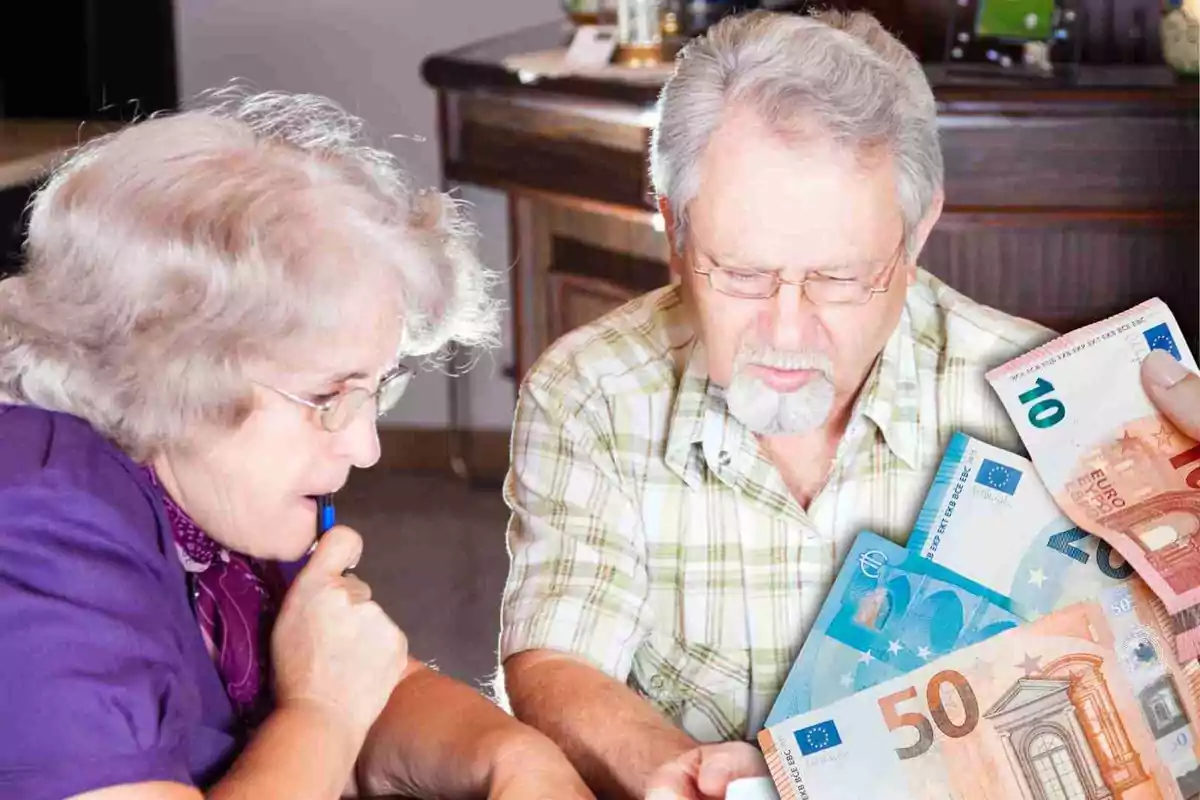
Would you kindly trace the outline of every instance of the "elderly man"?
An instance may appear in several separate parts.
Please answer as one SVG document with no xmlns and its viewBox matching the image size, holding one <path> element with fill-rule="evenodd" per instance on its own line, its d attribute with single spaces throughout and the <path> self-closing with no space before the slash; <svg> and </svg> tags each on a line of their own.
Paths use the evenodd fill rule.
<svg viewBox="0 0 1200 800">
<path fill-rule="evenodd" d="M 512 710 L 557 741 L 592 784 L 617 795 L 721 797 L 727 779 L 762 768 L 749 744 L 772 704 L 855 534 L 869 528 L 904 542 L 949 436 L 957 429 L 1012 448 L 1019 442 L 983 377 L 984 371 L 1052 337 L 1051 331 L 976 304 L 916 267 L 916 259 L 942 210 L 942 168 L 933 95 L 914 56 L 866 14 L 821 13 L 811 17 L 754 12 L 724 20 L 688 47 L 661 95 L 650 165 L 680 283 L 651 293 L 555 343 L 524 380 L 516 418 L 509 481 L 511 570 L 503 606 L 501 656 Z"/>
</svg>

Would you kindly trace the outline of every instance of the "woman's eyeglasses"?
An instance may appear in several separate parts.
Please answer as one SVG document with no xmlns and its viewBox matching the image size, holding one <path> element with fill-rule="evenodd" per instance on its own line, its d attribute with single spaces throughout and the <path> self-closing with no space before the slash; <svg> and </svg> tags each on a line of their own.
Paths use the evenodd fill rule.
<svg viewBox="0 0 1200 800">
<path fill-rule="evenodd" d="M 256 382 L 288 399 L 317 411 L 323 428 L 334 433 L 344 430 L 368 402 L 374 402 L 377 419 L 393 408 L 403 395 L 413 377 L 413 371 L 401 364 L 383 375 L 374 392 L 357 386 L 340 392 L 324 402 L 313 401 L 270 385 Z"/>
</svg>

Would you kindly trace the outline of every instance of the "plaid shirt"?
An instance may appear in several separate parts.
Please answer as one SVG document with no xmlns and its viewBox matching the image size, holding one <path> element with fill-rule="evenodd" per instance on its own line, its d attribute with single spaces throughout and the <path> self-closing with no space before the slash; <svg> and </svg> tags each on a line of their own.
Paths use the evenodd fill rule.
<svg viewBox="0 0 1200 800">
<path fill-rule="evenodd" d="M 665 286 L 562 338 L 538 361 L 523 383 L 513 431 L 511 467 L 504 495 L 513 512 L 507 534 L 512 564 L 503 599 L 500 657 L 540 647 L 575 654 L 632 687 L 692 736 L 704 742 L 752 738 L 763 723 L 856 533 L 869 529 L 904 544 L 948 440 L 956 429 L 1022 453 L 1016 432 L 984 378 L 985 371 L 1050 339 L 1051 331 L 974 303 L 920 269 L 900 322 L 866 379 L 827 481 L 806 510 L 797 503 L 751 433 L 728 413 L 719 392 L 709 387 L 703 346 L 688 325 L 678 286 Z"/>
</svg>

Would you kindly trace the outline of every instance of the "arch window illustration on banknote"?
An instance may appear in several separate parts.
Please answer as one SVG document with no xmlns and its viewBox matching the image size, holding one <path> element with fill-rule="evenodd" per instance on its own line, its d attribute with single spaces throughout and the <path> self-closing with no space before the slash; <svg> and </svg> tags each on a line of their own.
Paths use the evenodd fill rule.
<svg viewBox="0 0 1200 800">
<path fill-rule="evenodd" d="M 1078 758 L 1077 748 L 1073 748 L 1067 734 L 1059 728 L 1051 727 L 1039 733 L 1030 741 L 1027 753 L 1036 780 L 1045 795 L 1066 800 L 1086 800 L 1089 796 L 1081 778 L 1082 768 Z"/>
<path fill-rule="evenodd" d="M 1037 670 L 1028 670 L 983 716 L 992 720 L 1002 739 L 1008 759 L 1021 788 L 1023 800 L 1087 800 L 1124 796 L 1131 788 L 1151 780 L 1131 742 L 1101 671 L 1103 659 L 1087 654 L 1066 655 Z"/>
<path fill-rule="evenodd" d="M 1169 676 L 1164 676 L 1143 688 L 1139 693 L 1139 699 L 1144 717 L 1149 724 L 1156 739 L 1160 739 L 1188 726 L 1188 722 L 1182 703 L 1174 683 Z"/>
</svg>

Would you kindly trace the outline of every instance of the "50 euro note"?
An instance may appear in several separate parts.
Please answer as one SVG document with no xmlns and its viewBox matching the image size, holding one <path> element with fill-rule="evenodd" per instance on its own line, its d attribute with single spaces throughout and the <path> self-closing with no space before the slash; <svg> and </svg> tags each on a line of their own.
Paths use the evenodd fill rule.
<svg viewBox="0 0 1200 800">
<path fill-rule="evenodd" d="M 1001 607 L 1002 598 L 922 558 L 875 533 L 863 531 L 856 538 L 765 722 L 768 726 L 811 709 L 815 709 L 918 668 L 943 655 L 1018 626 L 1023 620 Z"/>
<path fill-rule="evenodd" d="M 910 551 L 1002 596 L 999 604 L 1030 622 L 1056 609 L 1098 596 L 1100 592 L 1134 578 L 1134 568 L 1112 546 L 1078 528 L 1058 507 L 1029 460 L 958 431 L 948 443 L 907 545 Z"/>
<path fill-rule="evenodd" d="M 1061 509 L 1077 526 L 1103 539 L 1121 554 L 1171 611 L 1179 658 L 1195 658 L 1200 652 L 1200 444 L 1184 435 L 1157 411 L 1145 393 L 1140 380 L 1140 362 L 1154 349 L 1163 350 L 1194 371 L 1197 366 L 1169 309 L 1154 298 L 1113 317 L 1066 334 L 987 373 L 987 377 L 1015 425 L 1042 480 Z"/>
<path fill-rule="evenodd" d="M 1184 669 L 1164 642 L 1163 620 L 1150 602 L 1152 595 L 1144 583 L 1133 581 L 1104 590 L 1093 600 L 1074 604 L 828 705 L 764 728 L 758 737 L 782 800 L 907 800 L 1040 800 L 1047 798 L 1183 799 L 1200 795 L 1200 755 L 1196 727 L 1200 672 L 1194 663 Z"/>
</svg>

